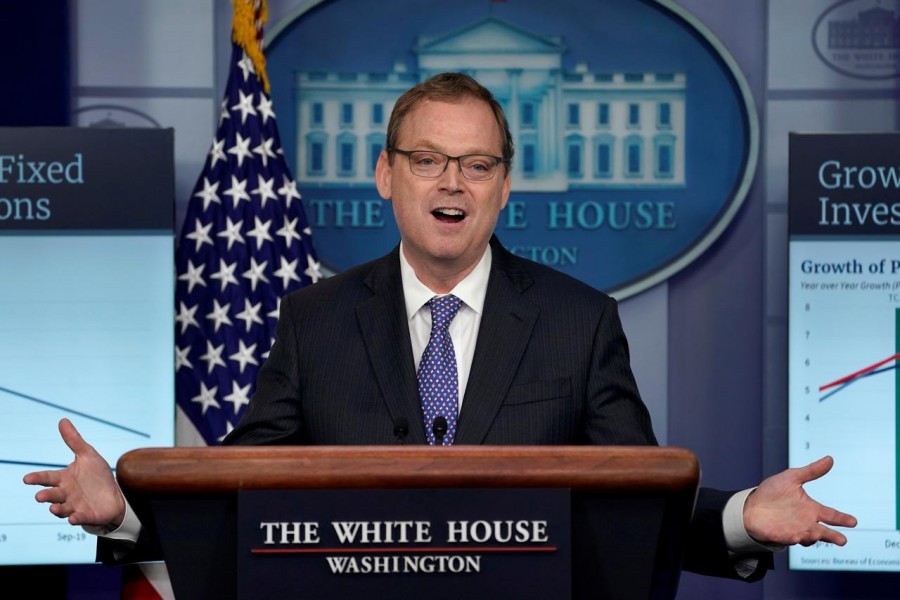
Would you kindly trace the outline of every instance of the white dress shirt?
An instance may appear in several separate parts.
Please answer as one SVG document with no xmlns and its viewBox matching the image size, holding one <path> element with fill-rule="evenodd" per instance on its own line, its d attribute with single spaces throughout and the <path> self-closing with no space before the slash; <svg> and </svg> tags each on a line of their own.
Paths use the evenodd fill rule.
<svg viewBox="0 0 900 600">
<path fill-rule="evenodd" d="M 491 250 L 489 246 L 476 267 L 449 292 L 459 298 L 463 303 L 449 327 L 449 331 L 457 361 L 459 400 L 458 408 L 461 409 L 470 372 L 485 299 L 492 258 Z M 416 370 L 429 340 L 432 326 L 431 309 L 425 304 L 437 294 L 432 291 L 419 280 L 403 254 L 402 242 L 400 252 L 401 274 L 407 315 Z"/>
</svg>

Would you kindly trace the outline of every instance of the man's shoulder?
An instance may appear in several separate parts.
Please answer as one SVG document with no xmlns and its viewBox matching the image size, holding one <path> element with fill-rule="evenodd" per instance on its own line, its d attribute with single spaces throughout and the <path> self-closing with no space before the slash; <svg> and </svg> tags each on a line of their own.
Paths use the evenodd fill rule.
<svg viewBox="0 0 900 600">
<path fill-rule="evenodd" d="M 605 303 L 613 300 L 608 294 L 568 274 L 547 265 L 514 254 L 502 247 L 493 246 L 495 264 L 499 271 L 505 274 L 514 285 L 527 295 L 548 295 L 560 302 L 585 300 L 592 302 L 600 302 Z"/>
</svg>

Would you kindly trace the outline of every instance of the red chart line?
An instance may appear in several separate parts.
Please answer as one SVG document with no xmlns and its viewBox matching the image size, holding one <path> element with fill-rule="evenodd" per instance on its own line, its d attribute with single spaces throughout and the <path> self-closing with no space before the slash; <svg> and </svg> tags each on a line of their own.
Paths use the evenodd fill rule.
<svg viewBox="0 0 900 600">
<path fill-rule="evenodd" d="M 900 358 L 900 352 L 890 357 L 868 366 L 862 369 L 820 387 L 819 390 L 821 392 L 835 386 L 842 384 L 866 374 L 886 364 L 894 361 Z"/>
</svg>

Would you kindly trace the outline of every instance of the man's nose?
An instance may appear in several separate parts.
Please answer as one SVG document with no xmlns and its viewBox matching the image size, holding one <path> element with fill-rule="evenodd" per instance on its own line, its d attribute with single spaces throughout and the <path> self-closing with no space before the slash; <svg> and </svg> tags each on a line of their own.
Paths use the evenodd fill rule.
<svg viewBox="0 0 900 600">
<path fill-rule="evenodd" d="M 461 165 L 458 158 L 449 158 L 448 163 L 441 176 L 441 182 L 442 186 L 454 189 L 458 189 L 461 181 L 463 178 Z"/>
</svg>

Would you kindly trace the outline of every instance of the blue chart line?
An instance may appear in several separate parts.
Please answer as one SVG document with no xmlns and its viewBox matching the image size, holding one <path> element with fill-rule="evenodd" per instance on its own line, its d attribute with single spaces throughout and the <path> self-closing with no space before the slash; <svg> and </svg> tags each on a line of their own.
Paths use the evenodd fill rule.
<svg viewBox="0 0 900 600">
<path fill-rule="evenodd" d="M 51 407 L 75 415 L 136 435 L 146 438 L 151 438 L 149 434 L 79 411 L 19 392 L 0 386 L 0 391 L 35 403 Z M 0 464 L 25 466 L 34 467 L 43 467 L 55 469 L 68 467 L 64 464 L 46 463 L 0 459 Z"/>
<path fill-rule="evenodd" d="M 150 434 L 143 432 L 85 413 L 60 405 L 19 392 L 0 386 L 0 392 L 4 392 L 10 395 L 19 397 L 30 401 L 36 403 L 51 407 L 69 413 L 130 433 L 146 438 L 151 438 Z"/>
<path fill-rule="evenodd" d="M 45 467 L 54 469 L 58 469 L 67 467 L 68 465 L 63 464 L 49 463 L 42 463 L 27 461 L 19 461 L 3 459 L 0 459 L 0 464 L 7 465 L 15 465 L 33 467 Z"/>
<path fill-rule="evenodd" d="M 68 464 L 46 463 L 27 461 L 18 461 L 14 460 L 0 459 L 0 465 L 11 465 L 26 466 L 30 468 L 39 467 L 54 469 L 62 469 L 68 467 Z M 113 466 L 111 466 L 111 470 L 115 473 L 117 469 Z"/>
<path fill-rule="evenodd" d="M 820 397 L 819 402 L 823 401 L 837 393 L 845 389 L 852 384 L 865 378 L 887 372 L 896 370 L 897 368 L 896 364 L 891 366 L 885 367 L 874 371 L 870 371 L 857 376 L 839 385 L 839 386 Z"/>
</svg>

